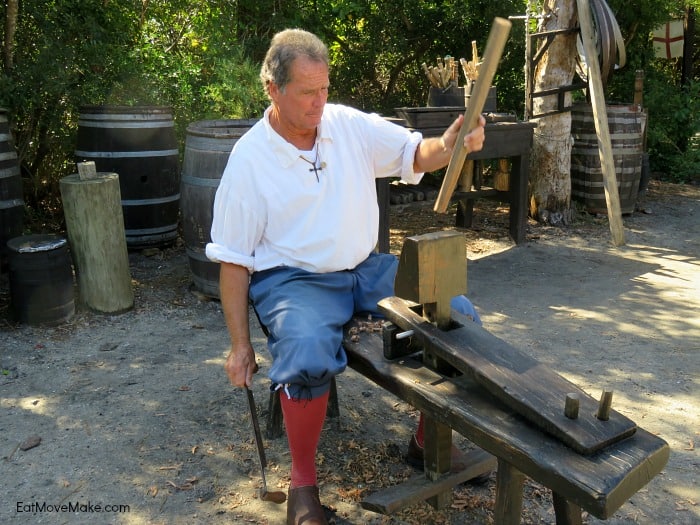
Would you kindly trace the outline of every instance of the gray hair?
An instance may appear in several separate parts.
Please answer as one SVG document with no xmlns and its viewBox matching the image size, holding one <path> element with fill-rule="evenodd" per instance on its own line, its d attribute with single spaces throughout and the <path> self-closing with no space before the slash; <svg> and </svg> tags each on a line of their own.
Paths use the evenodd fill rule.
<svg viewBox="0 0 700 525">
<path fill-rule="evenodd" d="M 291 64 L 298 57 L 305 56 L 314 61 L 322 62 L 327 65 L 329 64 L 328 50 L 324 43 L 314 34 L 300 29 L 286 29 L 274 35 L 262 65 L 260 75 L 264 90 L 269 94 L 269 85 L 274 82 L 283 92 L 290 79 Z"/>
</svg>

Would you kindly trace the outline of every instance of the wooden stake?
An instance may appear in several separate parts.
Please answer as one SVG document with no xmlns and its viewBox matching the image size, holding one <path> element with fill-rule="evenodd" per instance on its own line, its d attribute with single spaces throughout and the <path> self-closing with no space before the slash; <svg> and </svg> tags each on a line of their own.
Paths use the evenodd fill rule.
<svg viewBox="0 0 700 525">
<path fill-rule="evenodd" d="M 91 180 L 97 178 L 96 165 L 94 161 L 87 161 L 83 162 L 78 162 L 77 164 L 78 174 L 81 181 L 87 180 Z"/>
<path fill-rule="evenodd" d="M 595 43 L 592 16 L 589 0 L 577 0 L 577 8 L 581 34 L 588 73 L 588 83 L 596 131 L 598 139 L 600 160 L 610 228 L 613 242 L 615 246 L 620 246 L 625 244 L 618 188 L 610 135 L 598 56 Z"/>
<path fill-rule="evenodd" d="M 469 152 L 463 146 L 465 135 L 477 126 L 494 76 L 512 25 L 509 20 L 497 17 L 494 20 L 484 53 L 483 61 L 479 70 L 479 80 L 474 85 L 464 117 L 464 121 L 458 137 L 439 193 L 434 206 L 434 211 L 445 214 L 459 177 L 465 160 Z"/>
<path fill-rule="evenodd" d="M 570 393 L 566 395 L 565 402 L 565 416 L 570 419 L 577 419 L 579 412 L 580 402 L 578 394 L 574 393 Z"/>
<path fill-rule="evenodd" d="M 604 390 L 601 396 L 599 403 L 599 408 L 596 416 L 599 420 L 604 421 L 608 421 L 610 415 L 613 392 L 612 390 Z"/>
</svg>

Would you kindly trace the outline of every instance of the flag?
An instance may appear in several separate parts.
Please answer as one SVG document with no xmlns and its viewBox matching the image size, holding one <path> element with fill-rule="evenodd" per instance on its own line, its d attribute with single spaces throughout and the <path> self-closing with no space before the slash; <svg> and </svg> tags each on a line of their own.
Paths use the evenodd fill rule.
<svg viewBox="0 0 700 525">
<path fill-rule="evenodd" d="M 653 31 L 653 45 L 656 58 L 670 59 L 683 56 L 684 38 L 684 20 L 672 20 L 662 25 Z"/>
</svg>

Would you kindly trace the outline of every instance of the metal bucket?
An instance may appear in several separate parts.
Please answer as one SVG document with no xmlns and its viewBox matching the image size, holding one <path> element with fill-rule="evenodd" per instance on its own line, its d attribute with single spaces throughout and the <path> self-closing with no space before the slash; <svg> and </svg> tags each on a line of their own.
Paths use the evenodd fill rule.
<svg viewBox="0 0 700 525">
<path fill-rule="evenodd" d="M 67 240 L 56 235 L 44 235 L 38 234 L 17 237 L 8 241 L 9 255 L 9 276 L 12 308 L 15 318 L 18 322 L 34 325 L 59 325 L 69 320 L 75 314 L 74 282 L 71 258 L 68 249 Z"/>
</svg>

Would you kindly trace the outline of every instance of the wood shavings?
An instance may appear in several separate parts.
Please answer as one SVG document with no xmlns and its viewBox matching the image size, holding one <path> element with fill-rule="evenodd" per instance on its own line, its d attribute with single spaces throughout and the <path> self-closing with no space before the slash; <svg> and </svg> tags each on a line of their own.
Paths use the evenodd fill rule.
<svg viewBox="0 0 700 525">
<path fill-rule="evenodd" d="M 169 480 L 166 483 L 174 488 L 179 491 L 186 491 L 193 490 L 195 484 L 200 480 L 196 477 L 192 477 L 185 480 L 185 483 L 179 485 Z"/>
</svg>

